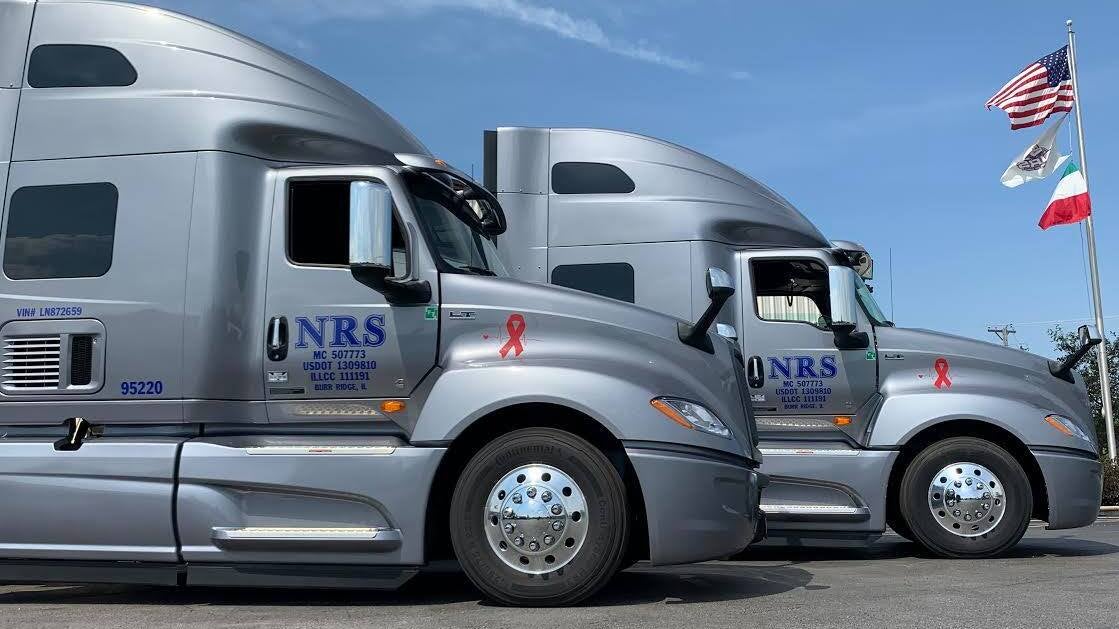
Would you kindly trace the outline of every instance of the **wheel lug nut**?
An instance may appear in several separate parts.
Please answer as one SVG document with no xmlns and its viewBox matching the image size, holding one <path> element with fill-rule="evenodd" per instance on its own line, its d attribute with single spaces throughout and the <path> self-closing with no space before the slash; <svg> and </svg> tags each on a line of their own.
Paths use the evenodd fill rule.
<svg viewBox="0 0 1119 629">
<path fill-rule="evenodd" d="M 958 509 L 957 509 L 953 511 L 953 515 L 957 517 L 958 517 L 961 515 L 961 511 Z"/>
<path fill-rule="evenodd" d="M 512 495 L 512 502 L 516 504 L 521 504 L 523 499 L 521 495 L 519 493 Z"/>
<path fill-rule="evenodd" d="M 558 520 L 555 521 L 553 521 L 552 525 L 552 529 L 557 532 L 563 529 L 563 522 Z"/>
<path fill-rule="evenodd" d="M 523 536 L 520 535 L 513 540 L 514 545 L 519 547 L 524 545 L 524 540 Z"/>
<path fill-rule="evenodd" d="M 960 481 L 955 481 L 954 484 L 955 487 L 960 488 L 962 485 Z"/>
<path fill-rule="evenodd" d="M 530 542 L 528 547 L 530 551 L 535 551 L 539 550 L 539 543 L 535 540 L 534 540 Z"/>
<path fill-rule="evenodd" d="M 560 515 L 562 512 L 562 506 L 558 504 L 553 504 L 550 510 L 553 515 Z"/>
<path fill-rule="evenodd" d="M 547 502 L 548 502 L 552 499 L 552 495 L 551 492 L 546 490 L 547 491 L 542 492 L 541 496 L 541 500 L 546 503 Z"/>
<path fill-rule="evenodd" d="M 973 483 L 972 479 L 970 478 L 966 478 L 965 481 L 966 485 L 971 486 Z"/>
<path fill-rule="evenodd" d="M 982 504 L 982 509 L 986 510 L 989 509 L 989 503 L 986 503 Z"/>
<path fill-rule="evenodd" d="M 511 534 L 515 529 L 515 524 L 511 523 L 506 523 L 504 526 L 504 531 Z"/>
<path fill-rule="evenodd" d="M 550 545 L 554 543 L 554 539 L 551 535 L 548 535 L 544 536 L 543 541 L 545 545 Z"/>
<path fill-rule="evenodd" d="M 983 499 L 989 499 L 991 496 L 992 495 L 988 492 L 985 492 L 983 495 Z"/>
<path fill-rule="evenodd" d="M 514 516 L 514 512 L 512 508 L 507 508 L 503 510 L 503 517 L 509 519 L 507 518 L 511 518 Z"/>
<path fill-rule="evenodd" d="M 967 514 L 964 516 L 966 521 L 970 521 L 972 518 L 973 517 L 969 514 Z"/>
<path fill-rule="evenodd" d="M 537 492 L 535 487 L 531 487 L 526 490 L 527 497 L 531 499 L 535 497 Z"/>
</svg>

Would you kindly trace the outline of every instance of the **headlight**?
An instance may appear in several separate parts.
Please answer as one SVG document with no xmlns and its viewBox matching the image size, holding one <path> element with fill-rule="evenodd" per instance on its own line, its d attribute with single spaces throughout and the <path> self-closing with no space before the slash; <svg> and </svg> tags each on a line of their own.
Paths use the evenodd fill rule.
<svg viewBox="0 0 1119 629">
<path fill-rule="evenodd" d="M 1092 438 L 1076 423 L 1066 417 L 1054 414 L 1049 414 L 1043 420 L 1052 427 L 1067 436 L 1078 438 L 1090 444 L 1092 443 Z"/>
<path fill-rule="evenodd" d="M 696 403 L 681 399 L 665 397 L 661 397 L 651 400 L 651 405 L 676 423 L 685 428 L 697 430 L 725 438 L 731 439 L 731 433 L 725 424 L 713 413 L 704 407 Z"/>
</svg>

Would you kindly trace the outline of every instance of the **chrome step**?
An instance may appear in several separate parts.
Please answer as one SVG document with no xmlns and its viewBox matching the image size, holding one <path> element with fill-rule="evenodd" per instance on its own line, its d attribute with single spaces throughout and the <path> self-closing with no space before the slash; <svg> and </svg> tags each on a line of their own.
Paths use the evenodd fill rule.
<svg viewBox="0 0 1119 629">
<path fill-rule="evenodd" d="M 763 503 L 761 507 L 769 520 L 796 521 L 845 521 L 854 522 L 867 520 L 870 516 L 870 508 L 839 505 L 789 504 L 767 504 Z"/>
<path fill-rule="evenodd" d="M 329 550 L 348 549 L 372 551 L 384 551 L 398 548 L 402 540 L 401 533 L 398 529 L 363 527 L 213 527 L 211 537 L 215 545 L 222 548 L 258 550 L 264 548 L 291 550 L 309 550 L 316 549 Z"/>
</svg>

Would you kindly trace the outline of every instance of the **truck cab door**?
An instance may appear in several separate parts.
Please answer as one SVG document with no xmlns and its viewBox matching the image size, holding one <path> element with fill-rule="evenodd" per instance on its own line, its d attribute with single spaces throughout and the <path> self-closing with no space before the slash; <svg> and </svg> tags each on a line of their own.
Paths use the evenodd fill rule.
<svg viewBox="0 0 1119 629">
<path fill-rule="evenodd" d="M 861 311 L 855 330 L 845 336 L 831 328 L 828 261 L 820 251 L 740 254 L 741 274 L 744 284 L 741 317 L 753 407 L 762 439 L 844 439 L 845 434 L 857 441 L 862 417 L 859 413 L 874 397 L 877 387 L 877 375 L 872 326 Z"/>
<path fill-rule="evenodd" d="M 348 168 L 304 168 L 279 170 L 272 221 L 266 303 L 266 338 L 261 339 L 270 422 L 342 421 L 367 420 L 376 416 L 380 398 L 406 398 L 436 363 L 438 311 L 434 303 L 393 304 L 380 292 L 362 282 L 349 265 L 349 190 L 352 180 L 376 180 L 377 168 Z M 416 237 L 414 229 L 406 229 L 397 208 L 393 234 L 393 260 L 396 276 L 411 274 L 431 284 L 431 295 L 438 295 L 436 270 L 420 268 L 409 259 L 409 241 Z"/>
</svg>

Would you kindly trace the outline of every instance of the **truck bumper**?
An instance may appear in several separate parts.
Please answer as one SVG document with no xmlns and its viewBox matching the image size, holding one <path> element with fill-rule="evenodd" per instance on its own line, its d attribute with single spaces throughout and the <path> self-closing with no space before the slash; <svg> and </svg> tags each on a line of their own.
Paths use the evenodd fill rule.
<svg viewBox="0 0 1119 629">
<path fill-rule="evenodd" d="M 1094 522 L 1098 514 L 1102 496 L 1102 474 L 1100 462 L 1090 457 L 1044 451 L 1032 451 L 1043 474 L 1049 506 L 1048 529 L 1062 529 L 1086 526 Z"/>
<path fill-rule="evenodd" d="M 767 483 L 767 477 L 751 468 L 723 458 L 709 458 L 697 453 L 672 451 L 667 444 L 665 448 L 627 447 L 626 451 L 636 473 L 644 499 L 650 546 L 650 561 L 655 565 L 687 563 L 727 557 L 741 551 L 765 532 L 764 516 L 759 507 L 761 490 Z"/>
</svg>

